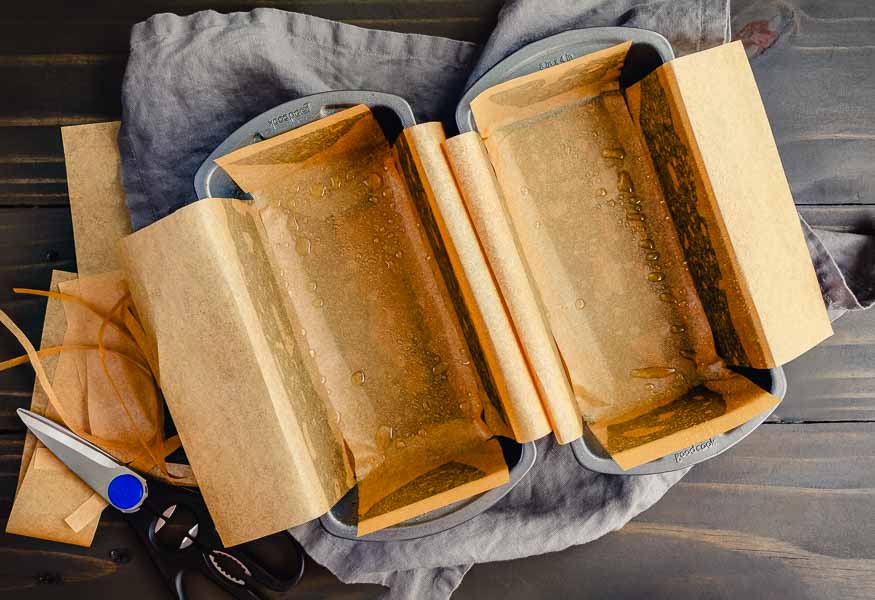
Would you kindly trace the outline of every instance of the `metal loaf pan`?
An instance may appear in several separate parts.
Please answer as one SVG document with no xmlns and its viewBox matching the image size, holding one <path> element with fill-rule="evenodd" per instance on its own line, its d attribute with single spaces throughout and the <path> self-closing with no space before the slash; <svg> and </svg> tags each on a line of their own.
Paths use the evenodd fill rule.
<svg viewBox="0 0 875 600">
<path fill-rule="evenodd" d="M 390 139 L 394 138 L 401 129 L 415 125 L 415 120 L 411 107 L 403 98 L 392 94 L 364 91 L 331 91 L 307 96 L 281 104 L 255 117 L 230 134 L 207 158 L 196 172 L 194 186 L 198 198 L 244 198 L 245 194 L 214 161 L 219 158 L 241 147 L 265 140 L 345 109 L 361 104 L 368 106 Z"/>
<path fill-rule="evenodd" d="M 470 104 L 479 94 L 494 85 L 627 41 L 633 41 L 619 79 L 622 89 L 639 81 L 662 64 L 674 58 L 673 51 L 668 41 L 658 33 L 642 29 L 619 27 L 601 27 L 567 31 L 532 43 L 513 53 L 495 65 L 467 90 L 456 110 L 456 123 L 461 133 L 477 130 Z M 770 415 L 771 410 L 726 433 L 667 456 L 625 471 L 611 459 L 588 429 L 584 427 L 584 435 L 570 444 L 577 461 L 585 468 L 602 473 L 636 475 L 666 472 L 685 468 L 720 454 L 742 440 Z M 786 379 L 783 369 L 779 367 L 771 370 L 740 369 L 749 379 L 782 400 L 786 392 Z"/>
<path fill-rule="evenodd" d="M 282 104 L 257 116 L 236 130 L 212 152 L 196 172 L 194 186 L 198 198 L 247 198 L 245 194 L 214 161 L 238 148 L 267 139 L 347 108 L 361 104 L 369 106 L 390 142 L 404 129 L 416 124 L 412 109 L 404 99 L 392 94 L 364 91 L 331 91 L 308 96 Z M 510 482 L 499 487 L 379 531 L 356 538 L 357 492 L 356 487 L 346 495 L 327 513 L 319 519 L 326 531 L 338 537 L 370 541 L 397 541 L 414 539 L 438 533 L 456 526 L 482 513 L 497 502 L 522 480 L 535 462 L 536 448 L 533 442 L 522 444 L 503 438 L 499 438 L 509 470 Z"/>
</svg>

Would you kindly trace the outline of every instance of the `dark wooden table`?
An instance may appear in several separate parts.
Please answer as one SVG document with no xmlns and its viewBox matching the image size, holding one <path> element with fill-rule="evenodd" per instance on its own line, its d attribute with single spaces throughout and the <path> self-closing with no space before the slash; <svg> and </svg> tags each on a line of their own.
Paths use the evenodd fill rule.
<svg viewBox="0 0 875 600">
<path fill-rule="evenodd" d="M 473 567 L 456 598 L 555 598 L 559 597 L 630 598 L 875 598 L 875 312 L 848 315 L 836 323 L 836 336 L 788 365 L 790 393 L 772 418 L 739 447 L 695 469 L 658 504 L 618 532 L 590 544 L 550 555 Z M 119 119 L 119 93 L 130 25 L 156 12 L 190 13 L 200 9 L 241 10 L 259 4 L 301 11 L 364 26 L 484 41 L 503 2 L 496 0 L 358 0 L 243 2 L 224 0 L 182 0 L 162 2 L 49 2 L 37 0 L 4 4 L 0 26 L 0 304 L 38 341 L 44 305 L 40 300 L 13 298 L 11 286 L 46 288 L 52 269 L 76 270 L 59 126 Z M 759 81 L 782 153 L 827 151 L 823 142 L 846 141 L 860 146 L 858 168 L 875 166 L 875 6 L 860 0 L 825 2 L 785 1 L 794 31 L 787 46 L 769 51 L 811 62 L 812 55 L 821 57 L 801 79 Z M 89 550 L 0 533 L 0 598 L 169 598 L 164 584 L 127 526 L 108 511 Z M 0 374 L 0 525 L 4 525 L 13 497 L 24 434 L 14 410 L 29 403 L 34 375 L 27 368 Z M 801 209 L 812 223 L 840 230 L 870 232 L 875 221 L 874 196 L 852 184 L 835 187 Z M 373 598 L 381 589 L 374 586 L 344 586 L 323 569 L 312 564 L 303 583 L 290 598 Z M 824 125 L 800 134 L 775 122 L 788 108 L 775 89 L 783 86 L 792 92 L 795 110 Z M 810 107 L 804 99 L 815 86 L 835 86 L 836 103 Z M 0 334 L 0 359 L 19 351 L 6 332 Z M 831 47 L 823 48 L 823 36 L 829 36 Z M 793 184 L 799 173 L 787 172 Z"/>
</svg>

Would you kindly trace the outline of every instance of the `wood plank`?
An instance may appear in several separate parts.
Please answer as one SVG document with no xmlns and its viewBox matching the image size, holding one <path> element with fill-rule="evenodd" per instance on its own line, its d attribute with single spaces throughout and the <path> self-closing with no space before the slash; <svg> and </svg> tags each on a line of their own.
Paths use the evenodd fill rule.
<svg viewBox="0 0 875 600">
<path fill-rule="evenodd" d="M 739 598 L 871 598 L 875 584 L 875 548 L 871 543 L 875 525 L 869 517 L 875 496 L 875 424 L 765 425 L 735 449 L 698 467 L 651 509 L 621 530 L 590 544 L 551 554 L 502 563 L 476 565 L 453 598 L 503 599 L 568 596 L 576 590 L 586 597 L 674 599 L 680 597 Z M 105 598 L 139 580 L 157 595 L 161 593 L 147 557 L 115 515 L 102 523 L 91 550 L 77 549 L 1 534 L 0 584 L 18 592 L 17 599 L 51 598 L 50 592 Z M 337 597 L 370 598 L 378 596 L 377 586 L 341 586 L 331 575 L 309 563 L 310 570 L 295 598 Z M 5 500 L 14 486 L 16 440 L 7 437 L 0 451 L 13 460 L 0 460 L 0 496 Z M 130 558 L 109 574 L 112 566 L 88 560 L 106 560 L 113 548 Z M 37 568 L 61 582 L 55 587 L 36 585 Z M 41 561 L 26 552 L 40 552 Z M 6 511 L 5 501 L 0 501 L 0 511 Z"/>
<path fill-rule="evenodd" d="M 145 548 L 125 523 L 118 523 L 101 524 L 91 548 L 79 548 L 0 533 L 0 595 L 17 600 L 66 600 L 74 598 L 93 600 L 117 600 L 126 593 L 135 598 L 147 598 L 151 600 L 176 600 L 153 564 Z M 308 559 L 305 569 L 305 578 L 287 597 L 302 600 L 315 600 L 327 598 L 339 600 L 375 600 L 386 589 L 375 585 L 344 585 L 324 568 Z M 214 600 L 230 600 L 230 596 L 217 593 L 196 597 Z"/>
<path fill-rule="evenodd" d="M 503 563 L 476 565 L 466 577 L 453 599 L 498 598 L 508 600 L 538 597 L 583 597 L 625 599 L 727 598 L 866 599 L 875 596 L 875 522 L 870 518 L 875 501 L 875 423 L 815 425 L 763 425 L 738 447 L 696 468 L 655 506 L 621 530 L 594 542 L 557 553 Z"/>
<path fill-rule="evenodd" d="M 15 94 L 6 94 L 0 104 L 0 126 L 45 125 L 59 125 L 77 123 L 83 120 L 92 122 L 117 119 L 121 111 L 120 94 L 122 78 L 127 59 L 126 54 L 48 55 L 0 56 L 0 75 L 6 89 L 15 90 Z"/>
<path fill-rule="evenodd" d="M 0 209 L 0 303 L 12 298 L 11 287 L 27 287 L 42 281 L 44 274 L 49 272 L 53 268 L 58 268 L 60 263 L 67 263 L 73 260 L 72 226 L 69 208 L 33 208 L 29 209 Z"/>
<path fill-rule="evenodd" d="M 59 129 L 55 127 L 0 127 L 0 165 L 38 163 L 64 163 L 63 150 Z"/>
<path fill-rule="evenodd" d="M 771 420 L 799 421 L 842 421 L 875 420 L 875 311 L 847 313 L 834 323 L 835 335 L 785 366 L 789 384 L 787 397 L 775 412 Z"/>
<path fill-rule="evenodd" d="M 43 192 L 27 190 L 22 191 L 20 189 L 14 192 L 4 193 L 0 193 L 0 209 L 23 209 L 39 207 L 45 207 L 50 208 L 65 207 L 69 205 L 69 198 L 67 192 L 47 191 Z"/>
<path fill-rule="evenodd" d="M 28 185 L 61 184 L 66 190 L 66 170 L 63 162 L 53 161 L 22 161 L 13 162 L 0 162 L 0 185 Z"/>
<path fill-rule="evenodd" d="M 38 345 L 41 334 L 45 303 L 42 299 L 12 294 L 12 287 L 26 287 L 47 290 L 53 269 L 75 271 L 75 257 L 71 219 L 69 208 L 41 208 L 19 209 L 0 208 L 0 307 L 10 315 L 33 343 Z M 33 372 L 29 367 L 24 366 L 0 373 L 0 431 L 8 431 L 10 427 L 20 429 L 20 423 L 13 416 L 15 408 L 28 405 L 33 384 Z M 0 360 L 22 354 L 21 346 L 4 328 L 0 328 Z"/>
<path fill-rule="evenodd" d="M 146 2 L 140 3 L 96 2 L 74 8 L 68 2 L 57 2 L 49 11 L 44 8 L 45 2 L 37 3 L 38 9 L 20 5 L 5 12 L 0 20 L 0 54 L 58 54 L 127 53 L 129 45 L 129 31 L 132 26 L 156 13 L 171 12 L 182 15 L 204 10 L 214 10 L 225 13 L 267 7 L 308 14 L 361 27 L 448 37 L 483 43 L 494 26 L 497 13 L 503 3 L 499 0 L 471 1 L 436 0 L 397 2 L 360 2 L 345 0 L 337 2 L 290 1 L 258 2 L 221 1 L 217 2 Z"/>
<path fill-rule="evenodd" d="M 847 204 L 875 202 L 875 175 L 870 164 L 875 151 L 875 80 L 872 65 L 875 60 L 875 5 L 857 0 L 841 0 L 834 2 L 818 2 L 814 0 L 789 0 L 768 5 L 755 0 L 740 0 L 734 3 L 732 28 L 735 33 L 750 23 L 760 23 L 783 35 L 751 63 L 796 201 L 801 204 Z"/>
<path fill-rule="evenodd" d="M 838 232 L 869 234 L 875 233 L 875 205 L 858 204 L 858 205 L 816 206 L 798 206 L 800 213 L 812 227 L 816 227 Z"/>
<path fill-rule="evenodd" d="M 338 20 L 373 19 L 389 19 L 427 17 L 450 19 L 457 17 L 474 17 L 495 16 L 503 4 L 503 0 L 270 0 L 266 1 L 216 0 L 149 0 L 133 3 L 121 3 L 110 0 L 95 0 L 87 3 L 71 4 L 65 0 L 43 0 L 38 3 L 16 3 L 4 9 L 3 20 L 34 20 L 42 23 L 71 20 L 134 18 L 143 19 L 157 13 L 168 12 L 184 15 L 203 10 L 213 10 L 224 13 L 249 10 L 260 7 L 272 8 L 315 15 L 324 18 Z"/>
<path fill-rule="evenodd" d="M 37 26 L 43 30 L 49 30 L 47 35 L 35 36 L 28 32 L 30 28 L 26 21 L 0 21 L 0 54 L 97 53 L 127 53 L 129 46 L 130 30 L 133 25 L 147 18 L 149 13 L 138 17 L 113 20 L 78 21 L 55 23 L 40 22 Z M 360 27 L 444 37 L 478 43 L 484 43 L 494 27 L 495 21 L 494 13 L 486 16 L 462 16 L 447 18 L 418 17 L 374 18 L 347 18 L 337 19 L 342 22 Z M 316 16 L 322 16 L 318 10 L 307 12 Z"/>
<path fill-rule="evenodd" d="M 61 203 L 67 198 L 66 178 L 59 181 L 26 181 L 22 178 L 11 178 L 7 180 L 0 179 L 0 204 L 5 206 L 16 205 L 36 205 L 56 202 Z"/>
</svg>

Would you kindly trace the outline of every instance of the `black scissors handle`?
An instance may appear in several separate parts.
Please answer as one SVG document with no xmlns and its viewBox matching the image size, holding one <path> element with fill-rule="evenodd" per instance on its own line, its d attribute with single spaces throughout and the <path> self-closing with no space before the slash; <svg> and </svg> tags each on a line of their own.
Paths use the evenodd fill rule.
<svg viewBox="0 0 875 600">
<path fill-rule="evenodd" d="M 140 510 L 126 516 L 138 536 L 145 544 L 153 560 L 176 595 L 182 600 L 198 600 L 202 598 L 215 598 L 216 585 L 238 600 L 268 600 L 280 596 L 296 585 L 303 575 L 305 556 L 300 544 L 287 532 L 282 532 L 245 544 L 228 549 L 224 547 L 200 495 L 190 490 L 150 480 L 150 496 Z"/>
<path fill-rule="evenodd" d="M 304 553 L 298 542 L 286 531 L 273 535 L 276 542 L 286 545 L 281 555 L 289 556 L 289 547 L 293 549 L 297 562 L 292 573 L 285 573 L 280 578 L 266 569 L 248 552 L 245 545 L 231 549 L 201 547 L 201 556 L 205 562 L 206 574 L 238 600 L 269 600 L 279 594 L 286 592 L 299 582 L 304 572 Z M 189 600 L 181 592 L 179 600 Z"/>
</svg>

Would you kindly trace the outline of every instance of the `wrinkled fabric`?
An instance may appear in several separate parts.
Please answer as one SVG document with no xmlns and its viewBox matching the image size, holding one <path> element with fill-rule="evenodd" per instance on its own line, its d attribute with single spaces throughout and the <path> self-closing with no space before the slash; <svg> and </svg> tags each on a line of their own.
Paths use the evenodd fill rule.
<svg viewBox="0 0 875 600">
<path fill-rule="evenodd" d="M 448 597 L 474 563 L 507 560 L 559 550 L 591 541 L 623 526 L 634 516 L 650 507 L 675 483 L 681 479 L 687 470 L 658 475 L 638 476 L 614 476 L 595 473 L 582 468 L 576 461 L 569 447 L 558 445 L 551 437 L 537 441 L 538 458 L 530 473 L 504 498 L 486 512 L 450 530 L 418 540 L 378 543 L 338 539 L 326 533 L 316 521 L 291 530 L 313 558 L 336 574 L 342 581 L 378 583 L 391 587 L 386 598 L 435 599 Z"/>
<path fill-rule="evenodd" d="M 131 37 L 131 53 L 122 88 L 122 126 L 119 139 L 123 157 L 123 176 L 132 223 L 135 231 L 195 200 L 193 181 L 196 170 L 213 149 L 243 123 L 274 106 L 305 95 L 332 90 L 353 89 L 389 92 L 403 97 L 412 105 L 418 121 L 441 120 L 451 132 L 454 109 L 469 79 L 477 77 L 503 57 L 532 40 L 573 28 L 618 25 L 653 29 L 666 35 L 678 54 L 713 46 L 727 39 L 728 0 L 634 2 L 630 0 L 546 1 L 510 1 L 500 12 L 498 26 L 485 47 L 444 38 L 364 29 L 305 15 L 270 9 L 224 15 L 208 10 L 184 18 L 163 13 L 133 27 Z"/>
<path fill-rule="evenodd" d="M 247 13 L 221 14 L 207 10 L 184 18 L 162 13 L 132 28 L 131 52 L 122 87 L 122 125 L 119 137 L 126 201 L 135 231 L 196 200 L 193 184 L 195 172 L 207 157 L 231 132 L 252 118 L 276 105 L 313 93 L 343 89 L 389 92 L 403 97 L 413 106 L 418 120 L 451 120 L 456 98 L 460 96 L 480 49 L 476 45 L 440 38 L 363 29 L 306 15 L 270 9 L 257 9 Z"/>
<path fill-rule="evenodd" d="M 193 176 L 204 159 L 231 132 L 256 115 L 276 105 L 307 94 L 338 89 L 362 89 L 394 93 L 409 100 L 419 121 L 442 120 L 452 133 L 454 107 L 466 86 L 512 51 L 545 36 L 580 27 L 616 25 L 648 28 L 666 35 L 678 55 L 717 45 L 730 38 L 729 0 L 513 0 L 503 7 L 495 30 L 484 47 L 441 38 L 362 29 L 309 16 L 268 9 L 224 15 L 207 10 L 185 18 L 163 13 L 133 27 L 130 57 L 123 87 L 123 122 L 119 139 L 127 204 L 136 230 L 195 200 Z M 311 556 L 346 582 L 370 582 L 388 586 L 387 598 L 447 599 L 474 563 L 518 558 L 586 543 L 618 528 L 660 499 L 686 472 L 637 477 L 600 475 L 580 468 L 568 447 L 559 446 L 550 438 L 537 442 L 539 458 L 527 477 L 492 509 L 453 529 L 424 539 L 390 543 L 360 542 L 333 538 L 315 521 L 292 530 Z M 784 100 L 770 93 L 777 69 L 784 84 L 792 81 L 786 61 L 777 60 L 783 36 L 794 33 L 792 10 L 788 20 L 787 2 L 747 0 L 735 32 L 745 43 L 774 128 L 795 196 L 803 195 L 810 203 L 828 201 L 836 179 L 804 179 L 819 163 L 806 153 L 781 145 L 781 132 L 792 127 L 774 119 L 794 120 L 778 106 Z M 873 303 L 873 242 L 869 236 L 814 229 L 802 224 L 831 316 L 867 307 Z M 793 99 L 804 104 L 804 94 Z"/>
</svg>

